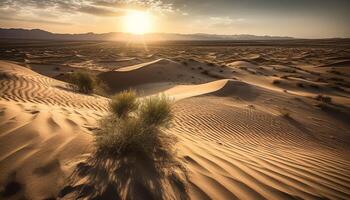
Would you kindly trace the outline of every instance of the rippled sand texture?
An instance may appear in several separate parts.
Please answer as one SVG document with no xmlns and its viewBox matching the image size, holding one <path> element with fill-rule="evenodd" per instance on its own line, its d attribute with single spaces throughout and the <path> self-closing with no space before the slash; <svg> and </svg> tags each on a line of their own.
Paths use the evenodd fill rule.
<svg viewBox="0 0 350 200">
<path fill-rule="evenodd" d="M 271 48 L 257 48 L 253 51 L 247 47 L 239 50 L 209 47 L 184 53 L 177 52 L 177 47 L 173 47 L 177 57 L 167 49 L 149 56 L 133 54 L 124 56 L 123 64 L 115 67 L 93 72 L 102 79 L 116 92 L 130 87 L 145 91 L 145 96 L 163 92 L 174 98 L 174 122 L 168 132 L 177 136 L 179 141 L 176 147 L 178 155 L 188 171 L 188 194 L 191 199 L 350 199 L 350 143 L 349 74 L 348 51 L 339 49 L 335 50 L 307 50 L 297 48 L 270 52 Z M 108 113 L 108 98 L 95 95 L 86 95 L 73 92 L 65 82 L 56 79 L 55 70 L 45 75 L 41 68 L 27 68 L 21 61 L 17 64 L 7 61 L 0 61 L 0 199 L 47 199 L 60 197 L 67 200 L 70 196 L 61 193 L 77 164 L 84 163 L 93 150 L 93 132 L 98 126 L 98 120 Z M 322 102 L 316 98 L 317 93 L 332 97 L 331 103 Z M 66 73 L 75 67 L 70 65 L 68 70 L 61 64 L 59 73 Z M 107 199 L 112 198 L 107 191 L 98 198 Z M 169 191 L 176 191 L 176 185 L 170 185 Z M 317 52 L 324 57 L 316 60 Z M 41 59 L 27 55 L 28 59 Z M 83 47 L 79 55 L 84 53 Z M 114 59 L 122 59 L 116 55 Z"/>
</svg>

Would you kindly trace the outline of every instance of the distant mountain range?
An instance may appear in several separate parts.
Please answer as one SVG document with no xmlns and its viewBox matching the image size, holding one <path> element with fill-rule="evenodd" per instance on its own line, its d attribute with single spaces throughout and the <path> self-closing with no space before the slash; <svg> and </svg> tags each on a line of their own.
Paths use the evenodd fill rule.
<svg viewBox="0 0 350 200">
<path fill-rule="evenodd" d="M 108 41 L 112 41 L 137 40 L 142 38 L 146 40 L 169 40 L 167 41 L 176 40 L 182 41 L 195 40 L 211 41 L 222 40 L 282 40 L 295 39 L 291 37 L 269 36 L 260 36 L 244 34 L 234 35 L 227 35 L 205 34 L 185 34 L 163 33 L 150 33 L 143 35 L 134 35 L 129 33 L 115 32 L 97 34 L 95 33 L 69 34 L 65 34 L 53 33 L 46 31 L 38 29 L 14 29 L 16 28 L 6 29 L 0 28 L 0 38 L 7 39 L 25 39 L 48 40 L 86 40 L 91 41 L 95 40 Z"/>
</svg>

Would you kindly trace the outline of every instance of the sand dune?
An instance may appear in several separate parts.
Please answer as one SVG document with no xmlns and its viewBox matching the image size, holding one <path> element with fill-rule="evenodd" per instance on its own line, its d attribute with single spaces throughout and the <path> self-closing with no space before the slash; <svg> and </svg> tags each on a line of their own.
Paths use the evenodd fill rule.
<svg viewBox="0 0 350 200">
<path fill-rule="evenodd" d="M 168 59 L 160 59 L 145 63 L 122 68 L 118 69 L 118 70 L 106 72 L 99 74 L 99 78 L 106 83 L 113 92 L 121 91 L 128 88 L 142 86 L 149 84 L 164 83 L 168 83 L 170 88 L 175 84 L 188 84 L 192 83 L 195 84 L 208 82 L 216 79 L 211 78 L 204 74 L 198 73 L 200 69 L 188 66 L 182 64 Z"/>
<path fill-rule="evenodd" d="M 198 67 L 206 68 L 197 62 L 185 64 L 166 59 L 160 59 L 138 65 L 122 68 L 115 71 L 103 72 L 99 75 L 115 91 L 131 87 L 171 82 L 175 83 L 164 89 L 165 93 L 176 99 L 174 106 L 174 125 L 167 131 L 179 137 L 178 154 L 188 170 L 189 176 L 188 191 L 190 199 L 350 199 L 350 193 L 349 118 L 350 114 L 347 108 L 335 105 L 328 105 L 329 112 L 314 106 L 317 100 L 271 88 L 271 79 L 257 76 L 250 79 L 245 77 L 249 74 L 243 70 L 236 74 L 238 78 L 249 81 L 227 79 L 217 80 L 202 73 Z M 93 131 L 97 126 L 97 121 L 106 114 L 108 99 L 95 95 L 86 95 L 75 93 L 63 82 L 46 77 L 21 66 L 1 61 L 0 66 L 0 184 L 2 198 L 21 199 L 46 199 L 59 197 L 68 200 L 70 196 L 62 192 L 77 164 L 83 164 L 93 150 Z M 170 185 L 168 197 L 175 197 L 176 185 Z M 251 65 L 244 62 L 234 62 L 231 67 L 236 68 L 240 65 Z M 290 113 L 289 117 L 283 116 L 282 108 Z M 95 191 L 103 198 L 108 192 Z M 255 61 L 259 56 L 251 56 Z M 268 83 L 259 85 L 259 81 Z"/>
<path fill-rule="evenodd" d="M 13 198 L 42 199 L 55 197 L 60 190 L 60 186 L 65 182 L 65 178 L 70 174 L 79 159 L 84 158 L 84 154 L 90 152 L 92 140 L 90 130 L 96 126 L 96 120 L 103 115 L 106 108 L 106 98 L 77 94 L 71 91 L 65 83 L 42 76 L 26 68 L 13 64 L 0 61 L 0 68 L 1 77 L 0 82 L 0 152 L 0 182 L 2 194 L 2 198 Z"/>
<path fill-rule="evenodd" d="M 321 67 L 349 67 L 350 65 L 350 60 L 345 60 L 347 61 L 339 61 L 334 63 L 318 66 Z"/>
<path fill-rule="evenodd" d="M 206 95 L 182 100 L 176 104 L 176 114 L 175 125 L 172 131 L 176 132 L 184 141 L 184 157 L 193 174 L 191 181 L 192 196 L 197 199 L 292 199 L 296 198 L 311 199 L 327 198 L 334 199 L 349 199 L 349 184 L 350 178 L 348 168 L 350 163 L 346 148 L 338 148 L 346 145 L 346 138 L 341 139 L 338 143 L 320 136 L 319 132 L 312 132 L 312 120 L 301 117 L 288 119 L 281 117 L 275 107 L 265 108 L 259 105 L 268 100 L 278 105 L 289 100 L 282 95 L 274 94 L 275 100 L 270 100 L 268 91 L 243 83 L 232 81 L 228 81 L 222 89 Z M 323 121 L 325 127 L 334 126 L 333 122 Z M 256 95 L 242 96 L 241 90 Z M 294 111 L 301 109 L 296 101 L 297 106 Z M 339 129 L 334 128 L 333 135 Z M 306 111 L 307 115 L 313 112 Z M 309 120 L 306 124 L 304 120 Z"/>
<path fill-rule="evenodd" d="M 106 99 L 91 95 L 76 94 L 70 89 L 66 83 L 43 76 L 32 71 L 27 68 L 13 64 L 0 61 L 0 72 L 2 76 L 0 92 L 0 98 L 7 100 L 10 100 L 22 102 L 41 103 L 50 105 L 71 106 L 82 108 L 93 109 L 102 111 L 106 110 Z"/>
</svg>

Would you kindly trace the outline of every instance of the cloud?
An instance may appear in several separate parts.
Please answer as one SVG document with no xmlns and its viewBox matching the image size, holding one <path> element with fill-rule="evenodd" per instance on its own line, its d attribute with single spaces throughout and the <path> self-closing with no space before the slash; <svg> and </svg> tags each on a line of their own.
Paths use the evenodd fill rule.
<svg viewBox="0 0 350 200">
<path fill-rule="evenodd" d="M 78 7 L 78 11 L 84 13 L 90 14 L 98 16 L 123 16 L 125 14 L 125 10 L 121 10 L 111 9 L 104 8 L 93 6 L 84 6 L 79 8 Z"/>
<path fill-rule="evenodd" d="M 212 17 L 208 18 L 211 20 L 209 22 L 211 26 L 216 27 L 226 27 L 228 26 L 241 24 L 246 22 L 246 19 L 244 18 L 232 18 L 227 16 L 225 17 Z"/>
<path fill-rule="evenodd" d="M 98 0 L 93 3 L 94 5 L 108 7 L 115 7 L 133 9 L 147 9 L 161 11 L 172 11 L 173 9 L 173 4 L 171 3 L 165 3 L 164 1 L 158 0 Z"/>
<path fill-rule="evenodd" d="M 64 25 L 71 25 L 71 23 L 61 22 L 49 20 L 44 20 L 32 19 L 28 19 L 27 17 L 27 19 L 11 17 L 4 17 L 0 16 L 0 20 L 13 21 L 27 22 L 38 23 L 49 24 L 47 23 L 51 24 Z"/>
<path fill-rule="evenodd" d="M 172 4 L 168 3 L 164 3 L 160 0 L 84 0 L 19 0 L 0 0 L 0 11 L 12 10 L 16 12 L 11 14 L 16 14 L 20 13 L 33 11 L 40 10 L 46 10 L 54 12 L 58 12 L 68 14 L 77 14 L 81 13 L 94 15 L 98 16 L 108 17 L 121 16 L 125 12 L 121 10 L 132 9 L 147 9 L 159 11 L 172 11 Z"/>
</svg>

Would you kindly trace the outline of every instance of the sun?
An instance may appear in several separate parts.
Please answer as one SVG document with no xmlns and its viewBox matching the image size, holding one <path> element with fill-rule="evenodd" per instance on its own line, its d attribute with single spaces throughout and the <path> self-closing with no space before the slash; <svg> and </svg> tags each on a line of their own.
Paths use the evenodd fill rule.
<svg viewBox="0 0 350 200">
<path fill-rule="evenodd" d="M 141 35 L 146 33 L 150 32 L 151 28 L 151 17 L 150 13 L 143 11 L 129 11 L 127 15 L 125 16 L 124 17 L 124 27 L 125 31 L 129 33 Z"/>
</svg>

